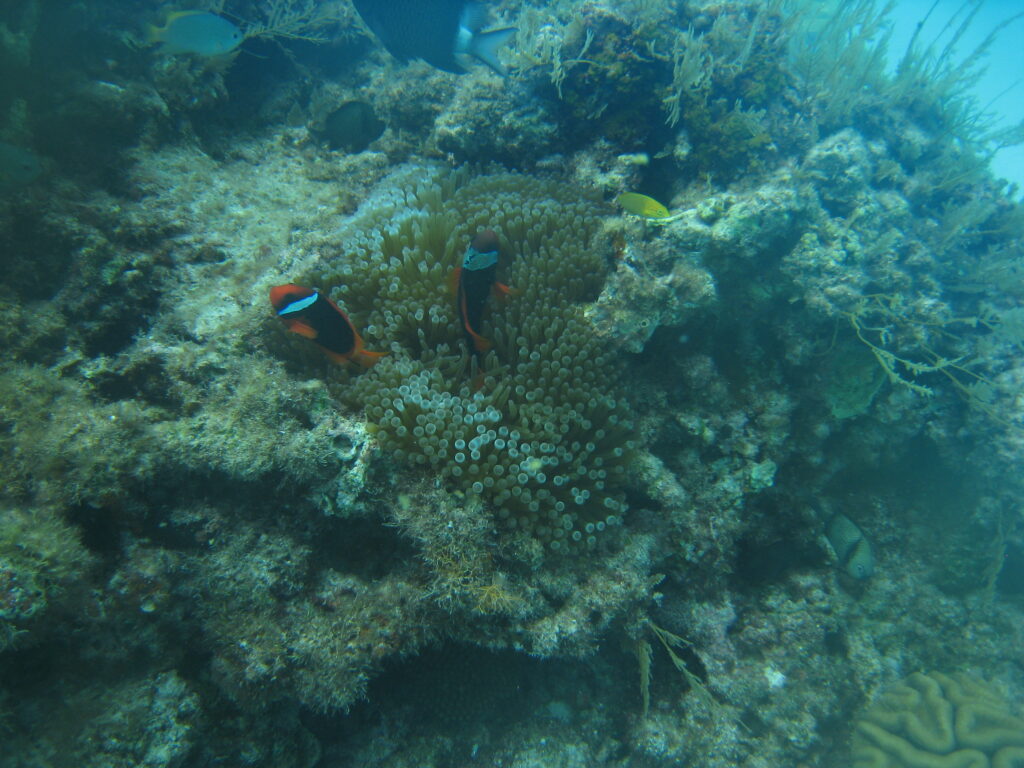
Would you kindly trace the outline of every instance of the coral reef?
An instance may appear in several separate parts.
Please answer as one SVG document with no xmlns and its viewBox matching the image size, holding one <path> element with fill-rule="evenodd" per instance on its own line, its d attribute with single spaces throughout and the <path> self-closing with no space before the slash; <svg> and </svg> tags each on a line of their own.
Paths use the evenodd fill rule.
<svg viewBox="0 0 1024 768">
<path fill-rule="evenodd" d="M 196 7 L 227 15 L 249 34 L 236 57 L 167 56 L 143 44 L 143 30 L 168 10 L 158 3 L 10 1 L 0 13 L 0 161 L 29 159 L 28 173 L 0 178 L 1 339 L 6 353 L 0 371 L 0 725 L 6 766 L 327 766 L 562 765 L 706 768 L 918 764 L 1016 765 L 1022 673 L 1012 654 L 1024 644 L 1022 481 L 1024 288 L 1019 261 L 1024 207 L 986 168 L 991 136 L 963 91 L 981 60 L 915 41 L 895 73 L 886 72 L 882 4 L 698 0 L 490 3 L 491 22 L 519 27 L 505 79 L 481 66 L 460 77 L 388 55 L 343 2 L 211 0 Z M 335 364 L 273 317 L 267 292 L 286 281 L 317 287 L 339 304 L 380 359 L 371 369 Z M 475 235 L 490 228 L 498 239 L 497 280 L 512 290 L 485 301 L 472 350 L 457 306 L 454 275 Z M 651 221 L 614 205 L 623 191 L 654 196 L 672 215 Z"/>
</svg>

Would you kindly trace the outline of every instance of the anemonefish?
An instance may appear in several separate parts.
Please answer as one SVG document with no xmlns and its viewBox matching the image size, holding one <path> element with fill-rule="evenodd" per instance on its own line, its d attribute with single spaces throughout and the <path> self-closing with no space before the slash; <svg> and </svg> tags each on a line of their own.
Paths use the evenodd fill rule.
<svg viewBox="0 0 1024 768">
<path fill-rule="evenodd" d="M 286 284 L 271 288 L 270 301 L 276 313 L 288 330 L 312 340 L 334 361 L 339 363 L 353 362 L 365 368 L 371 368 L 384 353 L 373 352 L 365 349 L 363 341 L 346 314 L 331 300 L 316 290 L 292 284 Z"/>
<path fill-rule="evenodd" d="M 498 238 L 493 230 L 487 229 L 476 234 L 455 273 L 455 280 L 457 288 L 457 305 L 459 320 L 471 350 L 479 355 L 491 348 L 491 342 L 480 335 L 478 331 L 488 297 L 493 289 L 508 295 L 511 289 L 495 280 L 498 260 Z"/>
</svg>

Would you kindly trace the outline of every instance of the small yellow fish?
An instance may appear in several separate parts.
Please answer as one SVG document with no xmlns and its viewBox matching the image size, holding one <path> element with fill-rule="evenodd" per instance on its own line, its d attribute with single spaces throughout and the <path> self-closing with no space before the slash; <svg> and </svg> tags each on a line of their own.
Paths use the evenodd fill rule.
<svg viewBox="0 0 1024 768">
<path fill-rule="evenodd" d="M 671 217 L 667 208 L 656 200 L 643 194 L 628 192 L 618 196 L 617 201 L 626 212 L 647 219 L 666 219 Z"/>
</svg>

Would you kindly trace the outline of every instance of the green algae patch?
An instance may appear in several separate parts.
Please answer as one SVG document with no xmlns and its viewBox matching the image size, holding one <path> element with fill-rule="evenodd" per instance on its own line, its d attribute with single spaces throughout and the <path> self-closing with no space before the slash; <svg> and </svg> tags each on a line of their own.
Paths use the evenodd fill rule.
<svg viewBox="0 0 1024 768">
<path fill-rule="evenodd" d="M 0 650 L 29 642 L 45 623 L 44 619 L 55 605 L 67 607 L 72 597 L 73 587 L 82 579 L 92 559 L 80 540 L 77 530 L 64 522 L 56 512 L 45 508 L 0 508 Z"/>
</svg>

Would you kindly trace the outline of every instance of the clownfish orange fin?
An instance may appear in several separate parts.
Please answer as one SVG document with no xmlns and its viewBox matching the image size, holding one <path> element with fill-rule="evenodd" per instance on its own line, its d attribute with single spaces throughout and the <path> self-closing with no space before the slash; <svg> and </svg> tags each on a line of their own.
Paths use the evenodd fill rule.
<svg viewBox="0 0 1024 768">
<path fill-rule="evenodd" d="M 480 354 L 487 352 L 492 346 L 492 342 L 477 333 L 470 325 L 468 320 L 463 320 L 463 328 L 472 340 L 473 351 Z"/>
<path fill-rule="evenodd" d="M 473 340 L 473 346 L 476 352 L 481 354 L 485 353 L 491 349 L 493 345 L 491 341 L 483 337 L 471 330 L 468 330 Z"/>
<path fill-rule="evenodd" d="M 457 265 L 454 270 L 448 275 L 448 286 L 450 293 L 454 296 L 458 294 L 458 290 L 462 267 Z"/>
<path fill-rule="evenodd" d="M 317 331 L 312 327 L 300 321 L 292 321 L 288 323 L 288 330 L 308 339 L 315 340 L 318 335 Z"/>
<path fill-rule="evenodd" d="M 492 292 L 495 297 L 503 300 L 511 298 L 519 295 L 519 291 L 509 286 L 499 282 L 495 282 L 492 287 Z"/>
<path fill-rule="evenodd" d="M 387 354 L 361 349 L 357 349 L 347 354 L 343 354 L 321 347 L 326 356 L 335 363 L 340 365 L 353 364 L 357 365 L 364 369 L 368 369 L 374 365 L 380 358 Z"/>
<path fill-rule="evenodd" d="M 323 347 L 320 347 L 324 354 L 333 362 L 340 365 L 344 365 L 350 362 L 350 356 L 344 355 L 327 349 Z"/>
<path fill-rule="evenodd" d="M 379 361 L 383 357 L 388 353 L 367 350 L 360 347 L 353 352 L 350 360 L 365 369 L 369 369 Z"/>
</svg>

